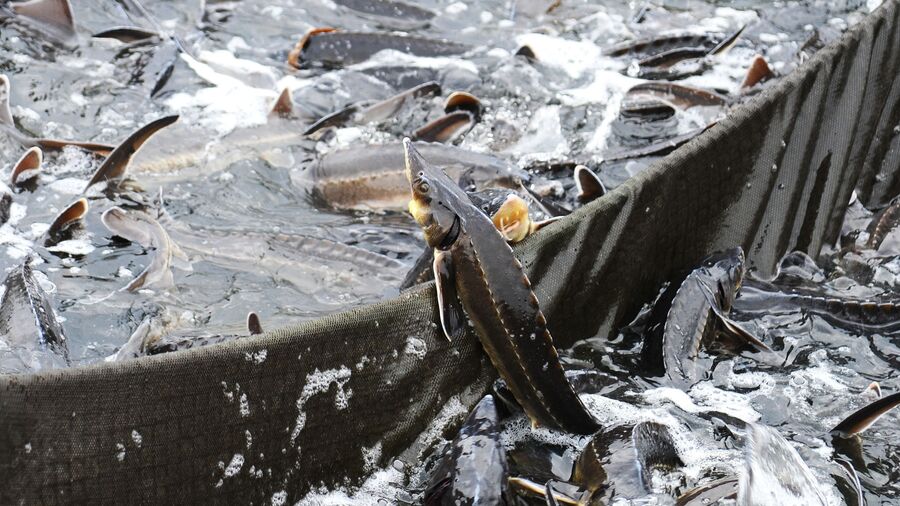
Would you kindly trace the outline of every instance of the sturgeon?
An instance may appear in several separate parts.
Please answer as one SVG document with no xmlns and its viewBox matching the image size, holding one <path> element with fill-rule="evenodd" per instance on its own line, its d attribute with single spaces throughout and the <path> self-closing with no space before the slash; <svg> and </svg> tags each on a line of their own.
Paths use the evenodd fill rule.
<svg viewBox="0 0 900 506">
<path fill-rule="evenodd" d="M 336 209 L 368 210 L 403 209 L 409 197 L 409 189 L 404 172 L 403 148 L 398 142 L 379 145 L 361 146 L 332 152 L 325 155 L 307 170 L 292 172 L 291 179 L 294 184 L 307 190 L 314 199 Z M 429 161 L 445 171 L 451 179 L 458 180 L 464 176 L 479 189 L 490 187 L 520 188 L 529 178 L 528 173 L 501 159 L 487 154 L 472 152 L 453 146 L 434 143 L 415 143 L 415 149 L 423 153 Z"/>
<path fill-rule="evenodd" d="M 692 384 L 699 380 L 702 373 L 695 361 L 702 347 L 711 345 L 722 332 L 737 338 L 762 352 L 774 354 L 772 350 L 727 317 L 733 305 L 738 290 L 742 284 L 745 267 L 743 250 L 739 247 L 714 254 L 704 259 L 700 266 L 689 274 L 680 286 L 673 299 L 668 314 L 662 336 L 663 360 L 666 373 L 672 380 L 681 380 Z"/>
<path fill-rule="evenodd" d="M 1 286 L 0 303 L 0 373 L 12 373 L 36 370 L 69 367 L 67 340 L 64 331 L 53 310 L 53 304 L 35 277 L 31 267 L 27 261 L 22 265 L 13 269 Z"/>
<path fill-rule="evenodd" d="M 581 434 L 591 434 L 599 427 L 567 380 L 545 318 L 524 269 L 505 240 L 489 218 L 470 202 L 469 197 L 438 167 L 427 162 L 408 138 L 403 142 L 407 178 L 411 193 L 409 211 L 423 230 L 427 244 L 434 249 L 434 271 L 441 328 L 448 339 L 461 336 L 465 331 L 467 314 L 486 352 L 534 426 L 546 426 Z"/>
</svg>

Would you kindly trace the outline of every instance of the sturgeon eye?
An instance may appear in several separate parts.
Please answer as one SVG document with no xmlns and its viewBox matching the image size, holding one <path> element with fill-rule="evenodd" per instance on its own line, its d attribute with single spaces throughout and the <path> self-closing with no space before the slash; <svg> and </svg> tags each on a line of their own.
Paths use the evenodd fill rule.
<svg viewBox="0 0 900 506">
<path fill-rule="evenodd" d="M 418 184 L 417 188 L 418 192 L 422 193 L 423 194 L 427 194 L 430 190 L 430 186 L 426 181 L 422 181 Z"/>
</svg>

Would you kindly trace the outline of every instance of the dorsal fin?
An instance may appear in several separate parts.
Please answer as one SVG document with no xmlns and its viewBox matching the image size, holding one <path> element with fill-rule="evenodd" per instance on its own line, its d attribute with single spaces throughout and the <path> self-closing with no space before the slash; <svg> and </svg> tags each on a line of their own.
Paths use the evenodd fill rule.
<svg viewBox="0 0 900 506">
<path fill-rule="evenodd" d="M 579 200 L 588 202 L 600 197 L 606 193 L 606 189 L 599 177 L 584 165 L 579 165 L 575 167 L 574 176 L 578 191 L 578 196 Z"/>
<path fill-rule="evenodd" d="M 41 167 L 43 156 L 42 150 L 38 146 L 33 146 L 24 153 L 16 163 L 12 171 L 10 181 L 14 186 L 35 176 Z"/>
<path fill-rule="evenodd" d="M 12 10 L 17 14 L 48 26 L 57 31 L 62 35 L 68 38 L 75 36 L 75 24 L 70 4 L 68 0 L 32 0 L 25 2 L 11 4 Z"/>
<path fill-rule="evenodd" d="M 4 74 L 0 74 L 0 123 L 14 127 L 14 123 L 10 108 L 10 83 L 8 77 Z"/>
<path fill-rule="evenodd" d="M 99 32 L 92 35 L 93 38 L 105 38 L 114 39 L 124 43 L 129 43 L 147 39 L 158 36 L 157 32 L 151 30 L 147 30 L 139 27 L 125 26 L 116 27 Z"/>
<path fill-rule="evenodd" d="M 249 312 L 247 319 L 247 325 L 249 333 L 252 335 L 262 334 L 263 331 L 260 320 L 258 316 L 255 312 Z"/>
<path fill-rule="evenodd" d="M 753 60 L 741 85 L 741 89 L 745 89 L 750 88 L 761 82 L 774 76 L 774 74 L 765 59 L 765 58 L 760 55 L 756 55 Z"/>
<path fill-rule="evenodd" d="M 47 232 L 48 237 L 52 237 L 67 229 L 77 222 L 83 219 L 87 213 L 89 208 L 88 201 L 84 198 L 79 198 L 60 213 L 50 226 Z"/>
<path fill-rule="evenodd" d="M 284 87 L 275 101 L 270 111 L 269 116 L 283 116 L 281 117 L 290 116 L 293 112 L 293 101 L 291 91 L 288 87 Z"/>
</svg>

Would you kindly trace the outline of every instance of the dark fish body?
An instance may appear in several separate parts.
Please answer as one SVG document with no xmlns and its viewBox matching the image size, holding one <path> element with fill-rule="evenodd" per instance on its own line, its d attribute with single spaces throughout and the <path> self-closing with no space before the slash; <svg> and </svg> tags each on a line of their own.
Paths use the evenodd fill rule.
<svg viewBox="0 0 900 506">
<path fill-rule="evenodd" d="M 12 270 L 2 285 L 2 300 L 0 306 L 0 373 L 11 373 L 53 368 L 63 368 L 69 365 L 67 342 L 62 326 L 57 320 L 48 295 L 44 292 L 35 278 L 31 268 L 27 263 Z"/>
<path fill-rule="evenodd" d="M 673 379 L 682 379 L 692 383 L 700 379 L 701 372 L 696 367 L 695 359 L 703 346 L 713 341 L 717 330 L 717 316 L 712 304 L 719 304 L 719 310 L 726 312 L 730 310 L 744 274 L 744 255 L 740 247 L 722 253 L 713 255 L 704 260 L 700 266 L 689 274 L 676 293 L 669 311 L 662 338 L 663 358 L 666 374 Z"/>
<path fill-rule="evenodd" d="M 421 27 L 427 25 L 436 14 L 432 11 L 410 4 L 393 0 L 335 0 L 335 3 L 376 21 L 383 26 L 400 29 Z"/>
<path fill-rule="evenodd" d="M 381 33 L 368 33 L 331 31 L 322 33 L 316 33 L 303 39 L 295 49 L 289 62 L 299 68 L 319 67 L 330 68 L 338 68 L 363 62 L 381 50 L 393 50 L 416 56 L 431 57 L 449 56 L 461 54 L 469 50 L 468 46 L 450 41 Z"/>
<path fill-rule="evenodd" d="M 878 250 L 888 233 L 900 224 L 900 196 L 893 199 L 887 207 L 878 213 L 872 220 L 867 229 L 869 237 L 866 243 L 866 247 L 873 250 Z"/>
<path fill-rule="evenodd" d="M 671 471 L 684 466 L 667 427 L 656 422 L 642 422 L 635 425 L 621 424 L 605 428 L 596 433 L 585 447 L 576 462 L 572 478 L 573 482 L 591 492 L 594 500 L 609 500 L 613 498 L 639 498 L 645 496 L 651 489 L 652 471 L 656 469 Z"/>
<path fill-rule="evenodd" d="M 311 189 L 313 197 L 332 207 L 340 209 L 404 209 L 409 197 L 409 189 L 404 172 L 403 147 L 399 144 L 393 143 L 351 148 L 328 153 L 306 171 L 292 173 L 292 181 L 299 186 Z M 516 188 L 529 176 L 508 162 L 490 155 L 472 152 L 452 146 L 432 143 L 416 143 L 416 148 L 434 164 L 444 169 L 452 179 L 459 180 L 464 174 L 480 189 L 492 186 Z"/>
<path fill-rule="evenodd" d="M 445 462 L 439 467 L 425 495 L 425 505 L 478 505 L 501 504 L 505 495 L 508 471 L 504 447 L 500 440 L 500 422 L 494 399 L 488 395 L 478 403 L 464 423 L 444 458 Z"/>
<path fill-rule="evenodd" d="M 567 381 L 545 319 L 521 265 L 513 254 L 512 250 L 488 218 L 472 207 L 472 213 L 465 217 L 465 230 L 450 251 L 456 274 L 456 288 L 466 312 L 473 323 L 487 353 L 530 418 L 539 424 L 583 434 L 593 432 L 597 426 Z M 481 218 L 473 218 L 476 212 Z"/>
<path fill-rule="evenodd" d="M 408 208 L 424 231 L 428 244 L 435 248 L 435 275 L 438 287 L 438 306 L 445 335 L 449 338 L 464 329 L 465 321 L 458 304 L 462 305 L 487 354 L 534 425 L 542 425 L 582 434 L 593 433 L 598 426 L 568 382 L 536 296 L 520 262 L 516 258 L 511 248 L 490 219 L 470 202 L 468 196 L 439 167 L 429 164 L 407 139 L 404 143 L 407 175 L 412 194 Z"/>
<path fill-rule="evenodd" d="M 900 329 L 900 300 L 868 300 L 820 295 L 805 289 L 785 288 L 754 280 L 748 287 L 747 296 L 740 299 L 739 309 L 746 313 L 776 310 L 795 310 L 800 309 L 819 316 L 837 326 L 861 332 L 888 332 Z"/>
</svg>

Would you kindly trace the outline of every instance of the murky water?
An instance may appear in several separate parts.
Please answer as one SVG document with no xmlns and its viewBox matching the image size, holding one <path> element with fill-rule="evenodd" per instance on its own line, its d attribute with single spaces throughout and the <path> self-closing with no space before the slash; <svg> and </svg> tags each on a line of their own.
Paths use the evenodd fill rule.
<svg viewBox="0 0 900 506">
<path fill-rule="evenodd" d="M 597 4 L 564 0 L 547 15 L 548 1 L 423 2 L 436 16 L 424 26 L 362 14 L 328 1 L 147 2 L 147 6 L 167 33 L 177 35 L 201 64 L 187 62 L 168 37 L 130 44 L 89 36 L 112 26 L 153 23 L 115 2 L 92 1 L 75 4 L 78 40 L 57 44 L 17 19 L 0 16 L 0 70 L 10 78 L 12 111 L 19 129 L 32 135 L 116 143 L 144 123 L 167 114 L 180 114 L 180 121 L 147 143 L 130 172 L 136 188 L 118 193 L 89 190 L 90 211 L 83 226 L 60 244 L 46 243 L 45 230 L 58 212 L 79 197 L 101 160 L 74 148 L 45 155 L 44 170 L 30 186 L 15 190 L 10 221 L 0 228 L 0 266 L 6 271 L 29 258 L 65 327 L 73 367 L 112 356 L 143 321 L 157 321 L 163 333 L 242 332 L 243 315 L 255 310 L 267 329 L 397 295 L 397 287 L 423 246 L 417 229 L 405 212 L 335 211 L 292 182 L 292 176 L 309 168 L 320 157 L 344 147 L 396 141 L 441 113 L 441 97 L 426 98 L 383 123 L 341 128 L 317 141 L 299 135 L 312 121 L 356 101 L 385 98 L 426 80 L 438 80 L 444 91 L 467 90 L 480 98 L 485 108 L 481 121 L 458 144 L 465 149 L 491 153 L 539 175 L 543 192 L 573 205 L 572 164 L 581 162 L 597 172 L 607 187 L 613 188 L 662 155 L 604 162 L 626 151 L 701 129 L 727 113 L 727 107 L 693 107 L 653 121 L 621 114 L 625 91 L 639 83 L 632 56 L 606 57 L 602 50 L 624 41 L 671 33 L 713 34 L 720 39 L 748 25 L 734 49 L 710 59 L 709 69 L 677 82 L 714 90 L 739 103 L 741 82 L 754 55 L 762 54 L 780 77 L 863 17 L 877 2 L 702 2 L 691 0 Z M 845 414 L 863 403 L 858 393 L 872 380 L 894 391 L 897 345 L 883 335 L 856 335 L 798 310 L 764 315 L 742 314 L 738 303 L 736 315 L 790 356 L 789 368 L 777 371 L 742 359 L 712 360 L 712 379 L 694 386 L 686 395 L 635 375 L 641 336 L 630 330 L 611 342 L 590 339 L 565 352 L 566 366 L 595 374 L 583 396 L 603 423 L 657 419 L 674 426 L 677 443 L 689 451 L 683 475 L 646 502 L 665 502 L 670 493 L 740 466 L 741 454 L 711 410 L 779 427 L 810 465 L 832 503 L 840 503 L 825 433 Z M 414 57 L 390 51 L 345 68 L 295 70 L 284 64 L 290 49 L 311 28 L 325 26 L 364 31 L 395 30 L 472 45 L 466 56 Z M 160 211 L 160 191 L 165 212 L 159 221 L 191 260 L 191 270 L 174 269 L 174 288 L 153 287 L 133 293 L 120 290 L 149 264 L 155 252 L 115 238 L 100 222 L 102 211 L 117 205 Z M 862 483 L 870 497 L 897 497 L 895 431 L 883 420 L 863 442 L 863 456 L 869 464 Z M 567 462 L 586 440 L 528 429 L 521 415 L 505 421 L 507 448 L 540 447 L 544 461 Z M 892 289 L 897 265 L 886 264 L 855 289 L 861 296 Z M 291 120 L 269 118 L 268 110 L 283 86 L 291 90 L 296 110 Z M 3 178 L 25 149 L 0 132 Z M 369 251 L 380 260 L 352 253 L 341 255 L 313 243 L 316 238 Z M 372 493 L 388 501 L 407 484 L 379 484 Z M 170 64 L 175 70 L 154 97 L 149 96 Z M 522 45 L 529 45 L 537 62 L 513 56 Z M 532 477 L 565 479 L 565 470 L 551 467 L 548 475 Z M 843 281 L 833 281 L 832 290 L 848 290 Z"/>
</svg>

